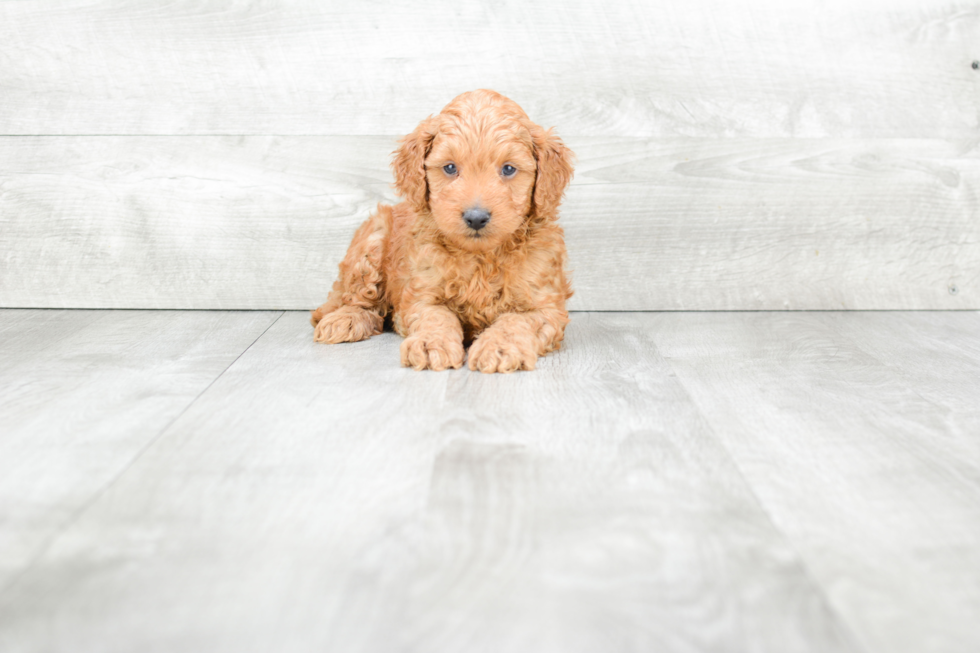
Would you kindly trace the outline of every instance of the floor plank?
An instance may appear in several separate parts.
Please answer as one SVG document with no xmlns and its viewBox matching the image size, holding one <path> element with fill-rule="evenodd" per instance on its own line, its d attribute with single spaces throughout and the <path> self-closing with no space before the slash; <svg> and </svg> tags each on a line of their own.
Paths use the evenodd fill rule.
<svg viewBox="0 0 980 653">
<path fill-rule="evenodd" d="M 980 313 L 712 314 L 651 315 L 642 322 L 776 524 L 798 548 L 813 579 L 826 589 L 831 604 L 869 651 L 967 651 L 980 649 L 980 497 L 980 415 L 976 406 L 980 391 Z"/>
<path fill-rule="evenodd" d="M 860 320 L 849 319 L 847 313 L 829 313 L 821 317 L 824 323 L 902 377 L 905 383 L 944 417 L 945 428 L 932 433 L 950 453 L 962 455 L 965 461 L 980 462 L 980 345 L 980 318 L 976 312 L 962 312 L 922 312 L 903 314 L 900 320 L 888 312 L 864 314 Z M 870 331 L 876 337 L 867 337 Z"/>
<path fill-rule="evenodd" d="M 476 651 L 860 651 L 787 540 L 778 532 L 651 340 L 651 318 L 626 314 L 575 314 L 564 349 L 542 360 L 536 372 L 489 377 L 470 372 L 418 373 L 398 367 L 398 338 L 389 333 L 355 345 L 313 345 L 306 314 L 288 312 L 215 382 L 0 598 L 0 648 L 11 653 L 48 650 L 97 651 Z"/>
<path fill-rule="evenodd" d="M 118 475 L 272 323 L 279 313 L 243 313 L 114 311 L 6 310 L 0 313 L 0 591 L 9 586 L 56 535 Z"/>
</svg>

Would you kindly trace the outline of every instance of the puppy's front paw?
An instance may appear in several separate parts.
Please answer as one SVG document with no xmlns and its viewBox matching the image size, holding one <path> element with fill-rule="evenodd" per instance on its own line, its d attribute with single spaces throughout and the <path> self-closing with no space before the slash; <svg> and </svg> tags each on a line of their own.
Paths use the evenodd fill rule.
<svg viewBox="0 0 980 653">
<path fill-rule="evenodd" d="M 334 344 L 342 342 L 354 342 L 366 339 L 383 332 L 383 319 L 379 314 L 359 308 L 350 306 L 342 306 L 322 317 L 315 327 L 314 338 L 315 342 Z"/>
<path fill-rule="evenodd" d="M 523 342 L 491 327 L 482 333 L 471 346 L 469 351 L 468 362 L 469 369 L 486 373 L 509 373 L 518 370 L 533 370 L 536 364 L 537 353 L 530 343 Z"/>
<path fill-rule="evenodd" d="M 436 371 L 440 371 L 450 368 L 457 369 L 463 365 L 464 349 L 461 340 L 449 335 L 430 333 L 421 333 L 408 336 L 401 344 L 401 362 L 403 366 L 411 367 L 417 370 L 430 369 Z"/>
</svg>

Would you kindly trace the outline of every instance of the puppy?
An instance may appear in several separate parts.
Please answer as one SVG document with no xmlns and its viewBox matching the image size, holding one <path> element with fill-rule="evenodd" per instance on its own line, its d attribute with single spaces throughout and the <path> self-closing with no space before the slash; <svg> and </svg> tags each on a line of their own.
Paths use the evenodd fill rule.
<svg viewBox="0 0 980 653">
<path fill-rule="evenodd" d="M 572 293 L 568 276 L 563 232 L 556 222 L 563 193 L 573 174 L 572 153 L 554 133 L 533 123 L 516 103 L 493 91 L 479 90 L 459 95 L 436 116 L 428 118 L 400 142 L 392 164 L 397 192 L 405 200 L 394 206 L 381 205 L 357 230 L 326 302 L 312 312 L 315 342 L 332 343 L 359 341 L 382 332 L 386 316 L 401 337 L 401 364 L 418 370 L 460 368 L 469 342 L 468 368 L 487 373 L 534 369 L 537 358 L 559 347 L 569 320 L 565 305 Z"/>
</svg>

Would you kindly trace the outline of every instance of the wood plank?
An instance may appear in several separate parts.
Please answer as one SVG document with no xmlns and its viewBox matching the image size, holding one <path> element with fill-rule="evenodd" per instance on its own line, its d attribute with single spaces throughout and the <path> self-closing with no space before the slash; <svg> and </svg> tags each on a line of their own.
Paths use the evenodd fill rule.
<svg viewBox="0 0 980 653">
<path fill-rule="evenodd" d="M 980 307 L 980 152 L 976 141 L 772 139 L 575 139 L 568 140 L 579 156 L 578 172 L 562 208 L 576 293 L 570 307 L 579 310 L 962 309 Z M 0 271 L 0 307 L 303 309 L 318 305 L 325 296 L 354 229 L 380 201 L 394 201 L 387 164 L 394 140 L 387 137 L 16 137 L 0 138 Z"/>
<path fill-rule="evenodd" d="M 732 137 L 975 138 L 978 73 L 971 68 L 980 38 L 980 20 L 975 5 L 915 0 L 808 0 L 804 2 L 687 0 L 656 3 L 628 0 L 604 6 L 582 0 L 482 5 L 435 0 L 413 7 L 389 0 L 321 5 L 289 1 L 93 3 L 77 0 L 56 3 L 0 2 L 0 134 L 403 134 L 462 91 L 489 86 L 513 97 L 538 121 L 573 136 Z"/>
<path fill-rule="evenodd" d="M 826 314 L 742 314 L 688 314 L 650 316 L 646 327 L 715 433 L 721 439 L 766 511 L 799 551 L 812 578 L 826 590 L 831 605 L 868 651 L 967 651 L 980 649 L 980 634 L 975 617 L 980 611 L 980 451 L 976 443 L 980 417 L 975 409 L 955 412 L 933 399 L 944 392 L 945 357 L 930 359 L 938 332 L 955 339 L 948 344 L 975 352 L 980 348 L 980 314 L 921 317 L 903 313 L 830 315 Z M 871 353 L 916 352 L 899 366 L 923 366 L 931 371 L 918 374 L 896 373 L 895 362 Z M 962 375 L 959 397 L 980 397 L 980 375 Z"/>
<path fill-rule="evenodd" d="M 590 292 L 587 308 L 599 310 L 745 310 L 926 309 L 977 308 L 980 304 L 980 204 L 975 196 L 980 184 L 980 151 L 976 142 L 791 140 L 678 140 L 672 141 L 613 141 L 580 148 L 588 163 L 577 179 L 584 185 L 608 183 L 607 190 L 572 190 L 565 215 L 576 286 Z"/>
<path fill-rule="evenodd" d="M 898 321 L 889 313 L 863 315 L 859 321 L 846 319 L 846 314 L 830 313 L 822 317 L 822 322 L 897 373 L 924 399 L 933 404 L 943 413 L 948 432 L 935 434 L 951 452 L 961 452 L 966 460 L 980 460 L 980 439 L 977 434 L 980 423 L 980 402 L 978 398 L 978 380 L 980 375 L 980 315 L 975 312 L 945 313 L 923 312 L 903 315 Z M 877 337 L 867 338 L 867 332 L 872 331 Z"/>
<path fill-rule="evenodd" d="M 650 320 L 632 315 L 575 314 L 563 350 L 542 360 L 534 373 L 488 376 L 467 371 L 420 373 L 398 367 L 398 337 L 389 333 L 354 345 L 313 345 L 305 313 L 287 313 L 253 346 L 61 537 L 0 601 L 0 648 L 11 652 L 66 649 L 77 651 L 187 650 L 228 651 L 561 651 L 858 651 L 785 541 L 773 527 L 642 328 Z"/>
<path fill-rule="evenodd" d="M 274 313 L 139 312 L 0 310 L 0 555 L 0 591 L 9 586 L 55 536 L 117 476 L 249 346 L 278 315 Z"/>
</svg>

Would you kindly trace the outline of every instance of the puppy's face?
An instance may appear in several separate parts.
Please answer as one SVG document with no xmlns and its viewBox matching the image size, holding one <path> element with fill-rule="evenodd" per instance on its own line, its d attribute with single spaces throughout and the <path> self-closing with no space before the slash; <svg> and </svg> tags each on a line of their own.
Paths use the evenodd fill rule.
<svg viewBox="0 0 980 653">
<path fill-rule="evenodd" d="M 529 132 L 517 123 L 493 125 L 482 131 L 468 133 L 452 120 L 447 122 L 435 137 L 425 163 L 429 210 L 438 228 L 453 242 L 464 249 L 475 250 L 492 249 L 510 237 L 524 222 L 530 210 L 537 168 Z"/>
<path fill-rule="evenodd" d="M 532 215 L 550 220 L 556 217 L 559 202 L 572 173 L 572 154 L 557 137 L 531 122 L 517 104 L 497 93 L 483 90 L 466 93 L 456 98 L 440 114 L 425 121 L 411 134 L 404 138 L 393 163 L 397 188 L 418 213 L 429 216 L 443 235 L 459 247 L 472 251 L 491 250 L 511 238 Z"/>
</svg>

